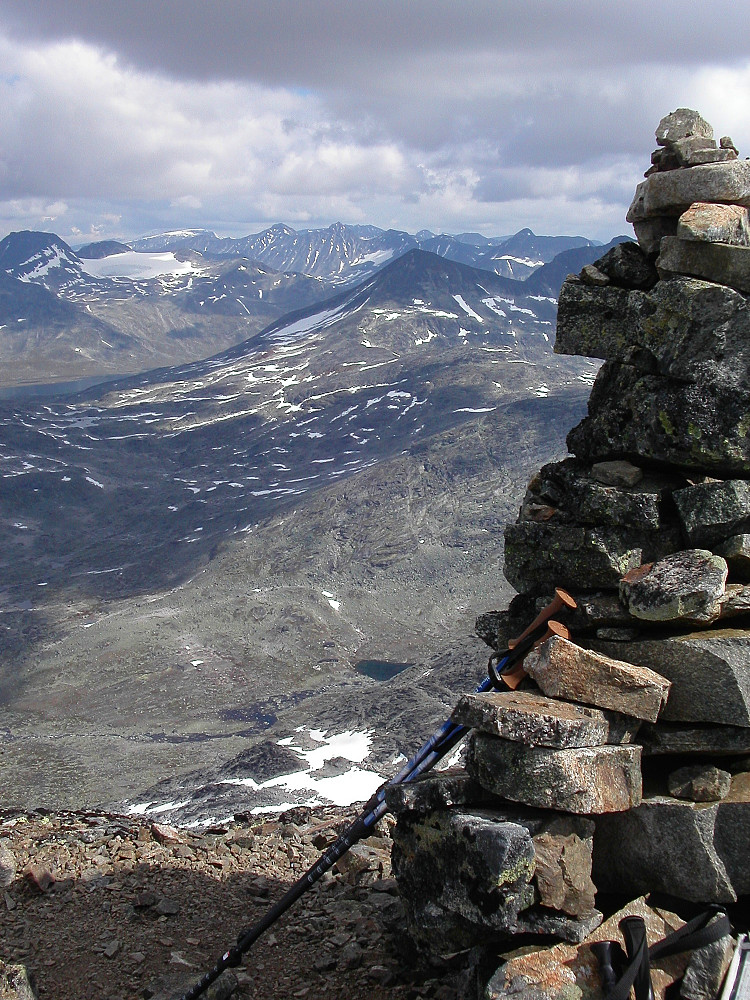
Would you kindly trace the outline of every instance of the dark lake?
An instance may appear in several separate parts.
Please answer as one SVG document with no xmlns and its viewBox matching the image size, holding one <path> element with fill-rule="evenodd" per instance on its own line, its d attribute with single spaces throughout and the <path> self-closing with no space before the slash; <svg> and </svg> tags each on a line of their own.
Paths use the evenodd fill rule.
<svg viewBox="0 0 750 1000">
<path fill-rule="evenodd" d="M 0 400 L 22 400 L 46 398 L 76 393 L 93 386 L 117 380 L 127 376 L 111 376 L 101 375 L 82 378 L 73 381 L 44 384 L 29 384 L 0 388 Z"/>
<path fill-rule="evenodd" d="M 370 659 L 358 661 L 354 666 L 356 671 L 373 679 L 379 681 L 385 681 L 390 679 L 414 664 L 411 662 L 397 662 L 381 660 Z"/>
</svg>

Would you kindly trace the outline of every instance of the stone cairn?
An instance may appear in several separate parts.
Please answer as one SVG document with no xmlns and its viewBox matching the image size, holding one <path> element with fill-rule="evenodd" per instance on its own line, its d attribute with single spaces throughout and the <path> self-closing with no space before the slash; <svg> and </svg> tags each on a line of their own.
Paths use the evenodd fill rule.
<svg viewBox="0 0 750 1000">
<path fill-rule="evenodd" d="M 524 663 L 533 684 L 513 692 L 465 695 L 452 718 L 472 730 L 465 767 L 390 790 L 388 801 L 397 818 L 392 859 L 416 943 L 433 954 L 476 948 L 478 974 L 466 997 L 538 1000 L 602 996 L 591 942 L 619 938 L 618 921 L 626 914 L 643 915 L 650 944 L 684 923 L 676 913 L 656 907 L 654 892 L 686 904 L 732 904 L 750 893 L 750 312 L 750 161 L 740 159 L 730 138 L 714 142 L 712 128 L 696 113 L 683 108 L 663 119 L 656 132 L 658 147 L 628 213 L 638 240 L 621 244 L 565 282 L 559 300 L 556 352 L 604 359 L 583 421 L 567 436 L 571 457 L 544 467 L 532 478 L 517 521 L 506 530 L 505 575 L 519 593 L 507 611 L 480 617 L 477 632 L 496 650 L 521 631 L 558 586 L 572 593 L 578 606 L 563 619 L 574 640 L 552 635 Z M 709 1000 L 717 995 L 732 946 L 727 937 L 715 945 L 666 960 L 652 974 L 657 998 L 678 978 L 683 998 Z M 516 950 L 518 935 L 551 935 L 558 941 Z"/>
</svg>

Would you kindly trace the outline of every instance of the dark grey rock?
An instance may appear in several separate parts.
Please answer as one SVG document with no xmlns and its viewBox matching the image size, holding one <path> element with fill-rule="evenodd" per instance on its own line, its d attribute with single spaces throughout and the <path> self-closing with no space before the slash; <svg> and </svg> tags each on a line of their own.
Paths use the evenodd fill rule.
<svg viewBox="0 0 750 1000">
<path fill-rule="evenodd" d="M 730 963 L 734 949 L 734 940 L 731 934 L 727 934 L 718 940 L 693 951 L 680 986 L 680 996 L 687 1000 L 714 1000 L 719 996 L 722 984 Z M 721 919 L 722 915 L 717 915 L 709 925 Z"/>
<path fill-rule="evenodd" d="M 501 738 L 534 746 L 544 746 L 558 749 L 630 742 L 638 729 L 638 722 L 626 716 L 571 702 L 547 697 L 533 691 L 515 691 L 511 692 L 489 692 L 463 695 L 450 717 L 454 722 Z"/>
<path fill-rule="evenodd" d="M 750 728 L 729 725 L 672 723 L 660 721 L 654 724 L 644 723 L 639 731 L 638 741 L 643 747 L 644 755 L 676 755 L 680 754 L 699 755 L 718 755 L 728 760 L 731 756 L 744 755 L 750 752 Z"/>
<path fill-rule="evenodd" d="M 590 646 L 604 653 L 657 671 L 671 681 L 669 697 L 661 715 L 662 721 L 691 722 L 715 722 L 721 725 L 750 727 L 750 671 L 746 668 L 750 657 L 750 631 L 726 628 L 719 631 L 696 632 L 660 639 L 642 639 L 629 643 L 612 644 L 593 639 Z"/>
<path fill-rule="evenodd" d="M 676 236 L 664 238 L 660 245 L 660 253 L 656 263 L 658 272 L 662 277 L 674 274 L 687 275 L 726 285 L 744 293 L 750 293 L 750 247 L 685 239 Z"/>
<path fill-rule="evenodd" d="M 745 581 L 750 580 L 750 534 L 741 533 L 728 538 L 714 547 L 714 551 L 726 560 L 732 577 Z"/>
<path fill-rule="evenodd" d="M 556 809 L 577 814 L 592 814 L 633 808 L 641 799 L 640 746 L 613 746 L 559 750 L 524 745 L 478 733 L 472 734 L 466 768 L 489 791 L 513 801 L 540 808 Z"/>
<path fill-rule="evenodd" d="M 689 486 L 675 492 L 673 498 L 686 536 L 692 545 L 714 545 L 742 532 L 746 527 L 750 527 L 750 482 L 743 480 L 726 480 Z"/>
<path fill-rule="evenodd" d="M 652 622 L 684 621 L 697 622 L 709 622 L 717 619 L 721 612 L 721 599 L 724 595 L 728 569 L 725 560 L 705 549 L 689 549 L 670 555 L 655 563 L 642 566 L 625 575 L 620 584 L 620 599 L 634 618 Z"/>
<path fill-rule="evenodd" d="M 616 245 L 594 264 L 599 272 L 604 274 L 612 284 L 622 288 L 633 289 L 648 289 L 654 286 L 658 280 L 658 274 L 653 261 L 642 249 L 637 242 L 624 242 Z"/>
<path fill-rule="evenodd" d="M 556 353 L 599 357 L 608 360 L 629 360 L 637 368 L 635 348 L 649 353 L 651 369 L 641 362 L 639 367 L 647 374 L 649 370 L 685 381 L 718 382 L 730 386 L 741 386 L 750 368 L 750 314 L 745 296 L 723 284 L 686 277 L 676 277 L 659 283 L 647 293 L 616 288 L 592 288 L 570 279 L 563 284 L 559 299 Z"/>
<path fill-rule="evenodd" d="M 633 226 L 639 245 L 645 254 L 653 256 L 658 253 L 662 237 L 675 235 L 679 217 L 666 215 L 644 219 L 633 222 Z"/>
<path fill-rule="evenodd" d="M 632 463 L 624 461 L 612 461 L 596 463 L 592 466 L 591 473 L 593 479 L 605 485 L 620 487 L 635 487 L 643 478 L 643 471 Z"/>
<path fill-rule="evenodd" d="M 499 798 L 486 791 L 475 779 L 469 776 L 465 770 L 456 768 L 429 774 L 413 782 L 387 787 L 386 792 L 386 800 L 389 810 L 397 816 L 404 812 L 423 814 L 455 806 L 484 806 L 504 804 Z"/>
<path fill-rule="evenodd" d="M 713 128 L 699 113 L 691 109 L 680 108 L 661 119 L 655 133 L 657 144 L 661 146 L 667 146 L 689 137 L 702 137 L 713 140 Z"/>
<path fill-rule="evenodd" d="M 635 456 L 682 469 L 727 476 L 750 473 L 750 435 L 746 432 L 750 419 L 750 389 L 739 388 L 729 393 L 719 386 L 687 384 L 657 375 L 644 375 L 634 367 L 616 362 L 606 362 L 597 378 L 589 402 L 589 415 L 567 435 L 568 448 L 581 459 L 592 462 L 615 458 Z"/>
<path fill-rule="evenodd" d="M 668 777 L 668 788 L 671 796 L 696 802 L 711 802 L 723 800 L 729 793 L 731 782 L 731 774 L 712 765 L 696 764 L 680 768 L 670 773 Z"/>
<path fill-rule="evenodd" d="M 597 527 L 563 523 L 558 525 L 523 521 L 507 526 L 505 533 L 505 577 L 519 591 L 539 594 L 548 591 L 550 581 L 569 590 L 616 589 L 622 576 L 645 561 L 662 557 L 680 547 L 676 532 L 639 532 L 628 528 Z"/>
<path fill-rule="evenodd" d="M 747 864 L 748 841 L 747 832 L 750 821 L 750 799 L 747 788 L 738 787 L 735 796 L 734 779 L 729 798 L 721 803 L 695 803 L 664 796 L 649 796 L 636 808 L 627 812 L 597 818 L 594 842 L 594 880 L 600 891 L 637 894 L 657 891 L 695 902 L 728 903 L 750 891 L 750 869 Z"/>
</svg>

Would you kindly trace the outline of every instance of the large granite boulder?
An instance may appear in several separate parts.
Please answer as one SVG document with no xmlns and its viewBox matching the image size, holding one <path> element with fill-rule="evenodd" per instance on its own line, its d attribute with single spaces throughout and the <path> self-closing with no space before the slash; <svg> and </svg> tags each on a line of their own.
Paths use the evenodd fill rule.
<svg viewBox="0 0 750 1000">
<path fill-rule="evenodd" d="M 750 248 L 746 246 L 739 246 L 686 239 L 675 237 L 664 237 L 660 246 L 660 254 L 656 265 L 660 275 L 667 276 L 674 274 L 688 275 L 727 285 L 741 292 L 750 293 Z"/>
<path fill-rule="evenodd" d="M 640 639 L 633 641 L 612 642 L 592 640 L 590 645 L 598 651 L 657 671 L 671 682 L 669 697 L 660 717 L 663 721 L 686 722 L 709 722 L 750 728 L 750 630 L 725 628 L 720 630 L 697 631 L 670 637 Z"/>
<path fill-rule="evenodd" d="M 728 798 L 719 803 L 697 803 L 660 795 L 647 796 L 638 807 L 625 813 L 597 818 L 594 842 L 594 879 L 600 891 L 614 891 L 621 893 L 661 892 L 695 902 L 727 903 L 750 892 L 750 868 L 747 863 L 750 825 L 750 774 L 735 775 Z"/>
<path fill-rule="evenodd" d="M 654 173 L 638 185 L 626 218 L 632 223 L 655 216 L 680 215 L 696 202 L 723 203 L 750 206 L 750 161 L 737 159 L 728 162 L 708 164 Z"/>
<path fill-rule="evenodd" d="M 640 725 L 638 721 L 615 712 L 609 712 L 589 706 L 547 697 L 534 691 L 497 691 L 463 695 L 452 712 L 452 721 L 469 728 L 531 746 L 544 746 L 560 749 L 631 742 Z"/>
</svg>

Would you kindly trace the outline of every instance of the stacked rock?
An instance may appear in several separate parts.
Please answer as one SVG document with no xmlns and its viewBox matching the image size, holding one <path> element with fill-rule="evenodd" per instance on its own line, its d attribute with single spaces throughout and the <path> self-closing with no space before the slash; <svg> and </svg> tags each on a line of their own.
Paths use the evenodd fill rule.
<svg viewBox="0 0 750 1000">
<path fill-rule="evenodd" d="M 545 889 L 549 877 L 539 840 L 562 828 L 578 842 L 575 870 L 582 872 L 583 843 L 593 851 L 591 875 L 598 890 L 629 899 L 654 891 L 691 903 L 730 903 L 750 893 L 750 455 L 750 225 L 750 161 L 741 160 L 727 136 L 716 145 L 710 125 L 693 111 L 682 109 L 662 120 L 656 134 L 659 148 L 629 210 L 638 241 L 619 245 L 563 285 L 559 301 L 556 352 L 603 359 L 585 419 L 567 436 L 571 457 L 544 467 L 532 478 L 517 522 L 506 529 L 505 575 L 519 592 L 507 612 L 482 616 L 477 632 L 497 650 L 525 626 L 556 585 L 571 591 L 579 607 L 565 619 L 576 643 L 555 636 L 527 658 L 526 667 L 540 691 L 464 697 L 454 719 L 474 728 L 466 774 L 395 791 L 388 800 L 398 815 L 393 859 L 415 936 L 440 937 L 443 951 L 536 928 L 573 943 L 586 937 L 597 918 L 589 883 L 566 895 L 560 849 L 555 892 Z M 500 827 L 504 846 L 476 884 L 474 850 L 486 857 Z M 481 997 L 517 993 L 510 971 L 498 986 Z"/>
</svg>

